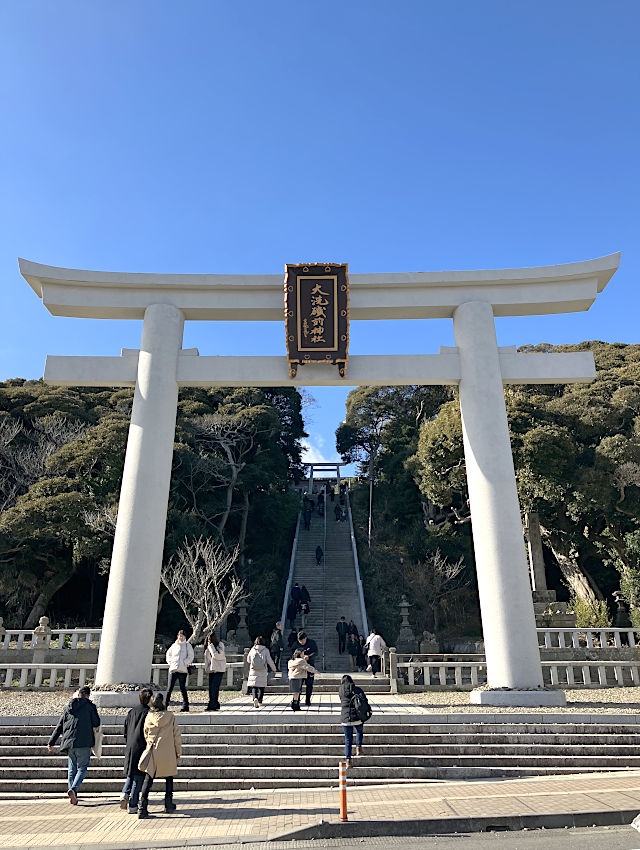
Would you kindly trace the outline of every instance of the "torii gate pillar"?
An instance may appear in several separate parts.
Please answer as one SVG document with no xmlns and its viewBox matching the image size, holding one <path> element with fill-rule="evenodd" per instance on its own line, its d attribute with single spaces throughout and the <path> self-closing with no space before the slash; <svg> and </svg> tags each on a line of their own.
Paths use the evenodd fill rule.
<svg viewBox="0 0 640 850">
<path fill-rule="evenodd" d="M 460 360 L 459 395 L 475 557 L 486 656 L 492 660 L 488 670 L 488 686 L 524 689 L 543 685 L 535 621 L 522 534 L 522 527 L 492 307 L 488 302 L 477 301 L 461 304 L 454 313 L 454 333 Z M 473 694 L 477 702 L 482 702 L 482 690 Z"/>
<path fill-rule="evenodd" d="M 149 680 L 149 660 L 152 656 L 164 542 L 178 400 L 177 363 L 182 343 L 184 319 L 180 310 L 170 304 L 152 304 L 145 309 L 141 345 L 113 548 L 96 679 L 96 686 L 122 682 L 144 682 Z"/>
</svg>

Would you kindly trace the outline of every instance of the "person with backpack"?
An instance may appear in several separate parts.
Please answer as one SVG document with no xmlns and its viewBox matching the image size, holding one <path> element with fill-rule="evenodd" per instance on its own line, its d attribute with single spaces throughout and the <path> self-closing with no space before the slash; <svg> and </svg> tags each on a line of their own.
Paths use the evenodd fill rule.
<svg viewBox="0 0 640 850">
<path fill-rule="evenodd" d="M 316 668 L 309 664 L 304 656 L 302 649 L 299 648 L 294 651 L 292 658 L 288 661 L 288 667 L 289 689 L 292 695 L 291 709 L 294 711 L 300 711 L 300 697 L 303 682 L 306 680 L 308 673 L 313 675 L 317 672 Z"/>
<path fill-rule="evenodd" d="M 255 638 L 253 646 L 247 656 L 247 661 L 249 665 L 249 672 L 247 682 L 247 688 L 250 688 L 253 694 L 253 703 L 255 708 L 261 707 L 268 680 L 268 671 L 269 667 L 275 674 L 276 668 L 269 651 L 265 645 L 263 636 L 260 635 Z"/>
<path fill-rule="evenodd" d="M 124 774 L 127 778 L 121 794 L 120 803 L 121 809 L 126 810 L 131 814 L 137 814 L 139 797 L 145 776 L 145 773 L 139 770 L 138 764 L 146 745 L 144 734 L 144 725 L 149 709 L 149 703 L 153 695 L 152 691 L 144 687 L 139 693 L 139 705 L 134 707 L 128 712 L 124 725 L 124 737 L 126 745 L 124 764 Z"/>
<path fill-rule="evenodd" d="M 270 643 L 270 651 L 274 664 L 279 671 L 281 655 L 284 649 L 284 642 L 282 632 L 282 622 L 276 622 L 271 634 Z"/>
<path fill-rule="evenodd" d="M 355 685 L 351 676 L 346 674 L 342 676 L 339 692 L 341 711 L 341 721 L 345 742 L 345 759 L 348 768 L 351 764 L 354 728 L 356 733 L 356 757 L 362 756 L 364 723 L 371 717 L 372 713 L 367 699 L 362 689 Z"/>
<path fill-rule="evenodd" d="M 68 792 L 69 802 L 76 806 L 79 798 L 77 793 L 87 771 L 91 756 L 91 750 L 95 743 L 95 733 L 101 722 L 95 705 L 90 699 L 90 687 L 84 686 L 78 690 L 77 695 L 69 702 L 48 742 L 48 751 L 52 752 L 55 744 L 61 735 L 60 752 L 68 755 Z"/>
<path fill-rule="evenodd" d="M 303 630 L 306 625 L 306 619 L 310 612 L 310 607 L 308 602 L 302 601 L 300 604 L 300 611 L 301 623 Z"/>
<path fill-rule="evenodd" d="M 227 665 L 224 645 L 215 632 L 210 635 L 206 638 L 203 657 L 204 661 L 204 669 L 208 676 L 208 683 L 209 697 L 208 704 L 204 711 L 215 711 L 220 710 L 219 693 L 223 675 L 226 670 Z"/>
<path fill-rule="evenodd" d="M 165 795 L 164 806 L 165 812 L 170 813 L 176 810 L 176 806 L 173 802 L 173 780 L 177 773 L 177 763 L 181 756 L 181 735 L 175 715 L 165 708 L 162 692 L 157 692 L 150 701 L 150 709 L 143 724 L 146 746 L 137 767 L 146 774 L 142 787 L 138 807 L 138 819 L 148 818 L 148 798 L 155 778 L 165 778 Z"/>
</svg>

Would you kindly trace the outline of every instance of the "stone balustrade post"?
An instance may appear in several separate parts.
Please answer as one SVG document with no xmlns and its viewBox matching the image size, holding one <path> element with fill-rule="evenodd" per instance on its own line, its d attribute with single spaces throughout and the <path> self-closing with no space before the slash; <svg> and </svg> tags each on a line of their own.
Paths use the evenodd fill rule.
<svg viewBox="0 0 640 850">
<path fill-rule="evenodd" d="M 398 691 L 398 679 L 397 656 L 397 651 L 395 646 L 393 647 L 389 647 L 389 668 L 390 688 L 390 692 L 395 695 Z"/>
</svg>

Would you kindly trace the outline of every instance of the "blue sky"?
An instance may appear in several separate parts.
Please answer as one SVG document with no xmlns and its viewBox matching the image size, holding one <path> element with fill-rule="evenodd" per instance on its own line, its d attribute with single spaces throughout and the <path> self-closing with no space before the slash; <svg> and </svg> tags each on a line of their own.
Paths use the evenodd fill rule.
<svg viewBox="0 0 640 850">
<path fill-rule="evenodd" d="M 112 354 L 139 344 L 141 323 L 52 318 L 17 272 L 17 255 L 50 265 L 141 272 L 280 272 L 286 262 L 325 260 L 348 262 L 352 272 L 410 271 L 538 265 L 582 260 L 621 250 L 623 265 L 589 313 L 497 321 L 500 344 L 577 342 L 585 338 L 638 343 L 640 61 L 637 43 L 640 7 L 636 0 L 539 0 L 535 3 L 408 0 L 333 1 L 152 0 L 23 0 L 0 4 L 0 241 L 1 303 L 0 377 L 41 377 L 46 354 Z M 429 353 L 453 341 L 450 321 L 351 324 L 351 353 Z M 281 324 L 187 323 L 184 344 L 211 355 L 244 353 L 284 354 Z M 347 389 L 316 389 L 306 418 L 314 457 L 335 458 L 334 431 L 343 417 Z"/>
</svg>

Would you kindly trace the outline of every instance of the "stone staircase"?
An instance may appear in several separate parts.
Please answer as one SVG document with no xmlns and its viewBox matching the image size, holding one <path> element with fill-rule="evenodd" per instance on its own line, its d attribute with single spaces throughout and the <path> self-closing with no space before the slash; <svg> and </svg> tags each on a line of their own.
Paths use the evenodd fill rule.
<svg viewBox="0 0 640 850">
<path fill-rule="evenodd" d="M 443 779 L 452 780 L 598 772 L 640 768 L 637 724 L 603 720 L 548 722 L 516 715 L 513 721 L 466 719 L 462 716 L 444 715 L 425 720 L 423 715 L 367 724 L 363 756 L 354 760 L 347 777 L 350 785 L 372 785 Z M 209 722 L 209 716 L 179 717 L 183 740 L 183 753 L 175 785 L 177 791 L 209 791 L 258 788 L 306 788 L 336 786 L 339 760 L 344 756 L 341 728 L 333 718 L 320 722 L 310 717 L 287 721 L 238 715 Z M 46 744 L 56 718 L 30 718 L 32 725 L 0 725 L 0 796 L 64 794 L 66 787 L 66 756 L 46 753 Z M 105 718 L 105 734 L 102 758 L 93 760 L 82 788 L 84 793 L 107 792 L 115 795 L 122 786 L 123 743 L 121 719 L 115 726 Z"/>
<path fill-rule="evenodd" d="M 294 570 L 293 581 L 306 586 L 311 596 L 310 611 L 305 624 L 305 631 L 319 644 L 318 669 L 338 673 L 349 672 L 349 658 L 347 654 L 339 654 L 336 624 L 342 615 L 348 621 L 352 618 L 362 634 L 363 628 L 348 521 L 336 522 L 333 510 L 336 504 L 328 499 L 326 521 L 326 548 L 324 538 L 325 520 L 314 511 L 310 531 L 305 531 L 301 522 Z M 315 550 L 319 544 L 325 551 L 325 564 L 320 566 L 316 565 Z M 300 627 L 301 622 L 299 617 L 296 623 Z"/>
</svg>

